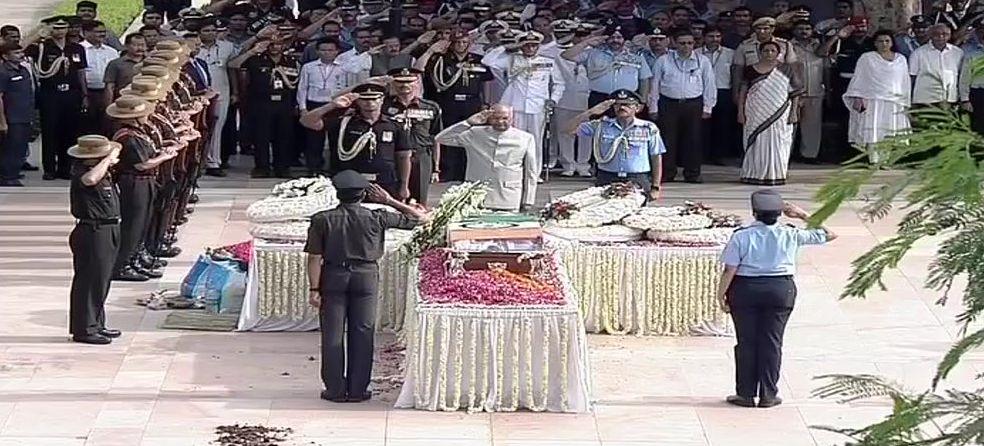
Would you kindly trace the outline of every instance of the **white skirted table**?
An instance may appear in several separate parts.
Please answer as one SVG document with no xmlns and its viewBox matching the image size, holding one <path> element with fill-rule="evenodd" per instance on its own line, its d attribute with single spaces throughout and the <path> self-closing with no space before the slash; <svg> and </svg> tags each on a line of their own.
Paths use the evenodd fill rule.
<svg viewBox="0 0 984 446">
<path fill-rule="evenodd" d="M 439 411 L 454 411 L 458 410 L 496 412 L 523 409 L 534 411 L 585 412 L 591 408 L 590 393 L 591 384 L 588 363 L 586 335 L 577 308 L 577 297 L 565 274 L 560 272 L 568 301 L 562 305 L 516 306 L 463 306 L 421 303 L 415 286 L 410 289 L 410 310 L 416 317 L 407 320 L 407 360 L 405 380 L 395 407 Z"/>
<path fill-rule="evenodd" d="M 647 245 L 605 245 L 566 243 L 558 249 L 577 294 L 585 328 L 590 333 L 650 335 L 729 335 L 731 331 L 727 315 L 721 311 L 716 300 L 716 287 L 720 272 L 720 248 L 678 248 Z M 242 331 L 308 331 L 319 328 L 317 312 L 307 304 L 306 254 L 302 252 L 303 244 L 270 243 L 257 239 L 254 244 L 254 260 L 250 264 L 248 285 L 238 329 Z M 380 261 L 380 301 L 377 317 L 377 329 L 398 332 L 406 325 L 408 299 L 407 284 L 416 282 L 416 272 L 393 250 Z"/>
<path fill-rule="evenodd" d="M 720 308 L 716 298 L 716 290 L 721 271 L 720 260 L 721 248 L 684 248 L 657 246 L 649 244 L 624 244 L 606 245 L 575 243 L 563 243 L 559 251 L 579 297 L 581 310 L 586 330 L 591 333 L 651 335 L 727 335 L 731 332 L 728 317 Z"/>
<path fill-rule="evenodd" d="M 306 269 L 306 255 L 303 251 L 303 243 L 276 243 L 254 238 L 252 260 L 249 265 L 247 289 L 237 329 L 241 331 L 308 331 L 319 329 L 318 311 L 308 304 L 307 299 L 309 285 Z M 380 274 L 379 301 L 376 325 L 378 330 L 398 332 L 403 329 L 406 312 L 407 283 L 412 273 L 408 262 L 394 249 L 389 249 L 379 264 Z"/>
</svg>

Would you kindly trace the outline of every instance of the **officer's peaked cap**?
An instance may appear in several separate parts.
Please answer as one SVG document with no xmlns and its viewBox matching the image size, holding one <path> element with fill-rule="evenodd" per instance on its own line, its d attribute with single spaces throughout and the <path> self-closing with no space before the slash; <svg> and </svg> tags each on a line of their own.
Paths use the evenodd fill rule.
<svg viewBox="0 0 984 446">
<path fill-rule="evenodd" d="M 344 170 L 335 175 L 332 179 L 333 184 L 336 189 L 354 189 L 359 190 L 368 188 L 370 186 L 370 182 L 361 174 L 353 170 Z"/>
</svg>

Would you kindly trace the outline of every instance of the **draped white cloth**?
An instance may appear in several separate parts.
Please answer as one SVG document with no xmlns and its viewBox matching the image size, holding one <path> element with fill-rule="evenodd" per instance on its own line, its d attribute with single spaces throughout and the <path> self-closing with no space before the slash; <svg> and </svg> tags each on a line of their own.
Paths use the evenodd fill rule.
<svg viewBox="0 0 984 446">
<path fill-rule="evenodd" d="M 843 98 L 850 114 L 848 139 L 850 143 L 858 145 L 875 144 L 890 136 L 906 132 L 910 129 L 910 122 L 906 112 L 911 102 L 911 81 L 905 56 L 896 53 L 892 61 L 886 60 L 875 51 L 864 53 L 859 59 L 855 73 Z M 856 111 L 853 106 L 854 97 L 864 100 L 865 108 L 863 112 Z"/>
</svg>

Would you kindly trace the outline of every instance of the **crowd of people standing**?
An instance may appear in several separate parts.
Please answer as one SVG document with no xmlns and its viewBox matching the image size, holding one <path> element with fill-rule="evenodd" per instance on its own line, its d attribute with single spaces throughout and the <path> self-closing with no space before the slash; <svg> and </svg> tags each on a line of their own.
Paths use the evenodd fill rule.
<svg viewBox="0 0 984 446">
<path fill-rule="evenodd" d="M 743 183 L 774 185 L 785 183 L 790 159 L 811 163 L 844 161 L 861 148 L 877 161 L 872 144 L 910 128 L 904 111 L 916 106 L 959 105 L 972 114 L 975 128 L 984 130 L 984 78 L 971 69 L 971 60 L 984 54 L 976 12 L 944 0 L 931 14 L 915 16 L 906 30 L 875 30 L 851 0 L 835 0 L 834 16 L 820 20 L 809 7 L 779 0 L 756 12 L 734 0 L 602 1 L 547 0 L 524 3 L 486 1 L 391 0 L 334 1 L 214 0 L 198 10 L 178 1 L 148 1 L 137 30 L 120 38 L 98 20 L 98 3 L 83 0 L 74 15 L 54 18 L 24 38 L 16 27 L 4 25 L 0 84 L 3 142 L 0 185 L 17 187 L 28 165 L 27 148 L 39 121 L 43 179 L 69 179 L 71 158 L 65 152 L 82 133 L 112 136 L 116 129 L 105 111 L 158 42 L 175 39 L 187 47 L 198 90 L 214 92 L 214 126 L 206 148 L 205 175 L 224 177 L 235 154 L 252 156 L 251 176 L 261 178 L 338 172 L 343 165 L 372 176 L 398 199 L 426 203 L 429 183 L 476 178 L 499 180 L 498 188 L 527 188 L 526 181 L 496 174 L 502 165 L 523 173 L 527 162 L 534 184 L 555 168 L 562 177 L 626 178 L 631 174 L 648 174 L 650 186 L 672 181 L 701 182 L 703 164 L 739 164 Z M 441 132 L 497 104 L 510 115 L 508 126 L 533 135 L 533 159 L 526 161 L 525 138 L 507 138 L 501 143 L 518 155 L 503 159 L 501 144 L 439 137 Z M 593 109 L 592 121 L 617 121 L 613 105 L 623 90 L 638 98 L 636 119 L 656 124 L 650 131 L 626 121 L 610 132 L 577 131 L 577 115 Z M 659 149 L 659 176 L 647 150 L 634 150 L 633 137 Z M 380 104 L 362 106 L 367 87 L 383 86 Z M 619 168 L 598 158 L 637 157 Z M 378 109 L 364 118 L 359 111 Z M 508 208 L 529 204 L 510 201 Z"/>
</svg>

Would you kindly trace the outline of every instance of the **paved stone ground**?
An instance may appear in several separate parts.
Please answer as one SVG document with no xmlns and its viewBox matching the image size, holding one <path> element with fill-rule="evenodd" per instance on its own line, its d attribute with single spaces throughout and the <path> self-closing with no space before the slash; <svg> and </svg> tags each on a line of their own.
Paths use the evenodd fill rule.
<svg viewBox="0 0 984 446">
<path fill-rule="evenodd" d="M 4 292 L 0 309 L 0 446 L 85 445 L 204 445 L 214 438 L 214 426 L 235 423 L 255 423 L 294 428 L 296 444 L 347 445 L 504 445 L 637 446 L 756 445 L 799 446 L 836 444 L 838 437 L 808 427 L 812 425 L 856 425 L 880 418 L 888 409 L 884 403 L 868 402 L 842 406 L 809 398 L 814 376 L 827 373 L 878 373 L 920 390 L 928 385 L 934 365 L 958 332 L 953 320 L 959 306 L 936 307 L 934 294 L 920 289 L 933 244 L 918 245 L 912 258 L 886 277 L 887 292 L 875 292 L 866 300 L 838 301 L 837 296 L 849 272 L 849 262 L 875 242 L 892 234 L 892 220 L 871 224 L 860 221 L 850 209 L 839 212 L 830 223 L 842 237 L 830 247 L 805 250 L 801 256 L 799 302 L 787 332 L 781 391 L 787 404 L 770 410 L 731 408 L 721 401 L 733 389 L 732 340 L 724 338 L 590 336 L 590 360 L 598 405 L 593 413 L 580 415 L 517 413 L 486 414 L 432 413 L 392 409 L 378 401 L 360 405 L 335 405 L 319 400 L 318 364 L 307 359 L 317 353 L 317 333 L 220 333 L 158 330 L 165 313 L 148 311 L 132 302 L 157 287 L 177 285 L 201 248 L 247 239 L 244 208 L 270 188 L 274 181 L 249 181 L 242 169 L 227 179 L 202 181 L 201 202 L 180 235 L 184 253 L 172 263 L 161 283 L 114 284 L 108 304 L 110 325 L 126 331 L 120 340 L 104 348 L 67 342 L 68 286 L 72 270 L 66 239 L 73 222 L 67 211 L 67 181 L 40 182 L 34 172 L 23 190 L 0 190 L 0 283 Z M 704 185 L 668 185 L 665 202 L 696 199 L 744 214 L 750 188 L 730 182 L 735 170 L 718 168 Z M 784 191 L 788 198 L 806 203 L 828 172 L 821 170 L 796 170 Z M 984 372 L 984 354 L 977 352 L 955 371 L 951 384 L 968 388 L 975 374 Z M 556 181 L 541 189 L 540 200 L 586 186 L 585 181 Z"/>
</svg>

